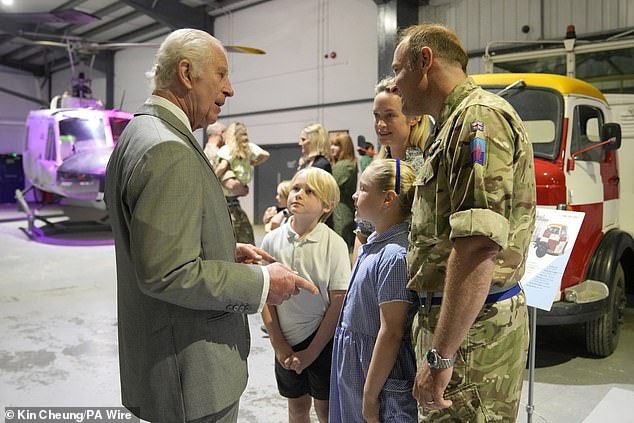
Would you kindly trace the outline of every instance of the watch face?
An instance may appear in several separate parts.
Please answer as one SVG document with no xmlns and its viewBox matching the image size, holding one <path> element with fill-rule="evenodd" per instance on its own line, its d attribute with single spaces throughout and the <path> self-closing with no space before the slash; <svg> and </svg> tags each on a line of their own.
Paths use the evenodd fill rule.
<svg viewBox="0 0 634 423">
<path fill-rule="evenodd" d="M 430 366 L 430 367 L 434 367 L 437 363 L 437 357 L 434 350 L 432 349 L 427 352 L 426 357 L 427 361 Z"/>
</svg>

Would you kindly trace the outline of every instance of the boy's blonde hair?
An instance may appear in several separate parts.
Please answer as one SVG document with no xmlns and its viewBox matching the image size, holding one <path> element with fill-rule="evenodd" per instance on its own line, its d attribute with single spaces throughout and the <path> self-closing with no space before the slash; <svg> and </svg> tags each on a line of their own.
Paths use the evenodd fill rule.
<svg viewBox="0 0 634 423">
<path fill-rule="evenodd" d="M 288 196 L 292 187 L 292 181 L 290 180 L 284 180 L 279 183 L 277 187 L 277 194 L 281 196 L 281 197 L 288 198 Z"/>
<path fill-rule="evenodd" d="M 376 187 L 380 191 L 396 191 L 398 196 L 401 214 L 404 218 L 410 215 L 415 191 L 414 182 L 416 178 L 416 174 L 413 168 L 408 163 L 401 160 L 399 161 L 400 173 L 400 185 L 397 190 L 396 184 L 397 162 L 395 159 L 374 159 L 363 173 L 363 177 L 366 178 L 372 187 Z"/>
<path fill-rule="evenodd" d="M 324 207 L 329 207 L 330 211 L 324 214 L 320 217 L 320 221 L 324 221 L 328 218 L 340 201 L 340 193 L 338 185 L 336 181 L 332 175 L 326 171 L 322 169 L 314 167 L 310 167 L 301 170 L 296 173 L 291 181 L 291 188 L 294 184 L 296 179 L 299 175 L 303 175 L 305 178 L 307 186 L 311 189 L 320 200 Z"/>
</svg>

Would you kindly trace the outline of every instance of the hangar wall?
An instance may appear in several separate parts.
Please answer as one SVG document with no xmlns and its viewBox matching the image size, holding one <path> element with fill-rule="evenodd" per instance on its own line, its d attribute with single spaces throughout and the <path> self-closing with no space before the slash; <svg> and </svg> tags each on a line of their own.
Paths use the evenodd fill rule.
<svg viewBox="0 0 634 423">
<path fill-rule="evenodd" d="M 574 23 L 578 37 L 621 29 L 630 29 L 634 24 L 634 0 L 430 0 L 428 5 L 419 7 L 419 22 L 438 22 L 443 23 L 456 31 L 470 53 L 478 53 L 470 59 L 468 73 L 484 73 L 484 66 L 480 57 L 489 41 L 511 40 L 515 41 L 549 39 L 564 39 L 567 25 Z M 523 25 L 528 25 L 530 30 L 526 33 L 522 32 Z"/>
</svg>

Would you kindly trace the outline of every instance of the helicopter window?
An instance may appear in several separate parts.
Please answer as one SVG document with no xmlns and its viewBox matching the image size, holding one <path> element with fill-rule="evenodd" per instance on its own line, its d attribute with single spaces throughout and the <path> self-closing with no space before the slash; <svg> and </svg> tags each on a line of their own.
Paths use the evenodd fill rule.
<svg viewBox="0 0 634 423">
<path fill-rule="evenodd" d="M 59 121 L 60 140 L 64 143 L 68 145 L 69 154 L 79 151 L 86 148 L 90 148 L 106 146 L 106 139 L 103 121 L 99 118 L 85 119 L 87 118 L 73 118 L 64 119 Z"/>
<path fill-rule="evenodd" d="M 53 124 L 49 124 L 48 131 L 46 148 L 45 155 L 45 160 L 57 161 L 57 156 L 55 138 L 55 133 Z"/>
</svg>

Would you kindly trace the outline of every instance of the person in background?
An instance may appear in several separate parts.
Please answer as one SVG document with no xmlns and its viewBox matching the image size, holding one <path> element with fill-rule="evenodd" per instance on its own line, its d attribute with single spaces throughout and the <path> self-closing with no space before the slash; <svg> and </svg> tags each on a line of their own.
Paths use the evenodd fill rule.
<svg viewBox="0 0 634 423">
<path fill-rule="evenodd" d="M 253 168 L 267 160 L 271 154 L 249 141 L 247 130 L 245 125 L 239 122 L 234 122 L 227 129 L 224 136 L 225 144 L 217 151 L 218 163 L 215 167 L 216 176 L 224 183 L 232 178 L 237 179 L 242 186 L 241 188 L 246 188 L 246 194 L 236 194 L 233 190 L 225 189 L 225 195 L 237 241 L 249 244 L 255 244 L 253 228 L 239 201 L 239 196 L 248 194 L 248 185 L 253 177 Z"/>
<path fill-rule="evenodd" d="M 352 196 L 356 190 L 357 184 L 357 176 L 358 172 L 354 150 L 353 141 L 349 135 L 340 133 L 335 136 L 331 141 L 331 155 L 334 164 L 332 168 L 332 173 L 339 187 L 340 193 L 340 201 L 333 213 L 333 230 L 337 233 L 345 240 L 350 252 L 354 244 L 355 235 L 354 232 L 356 225 L 354 221 L 354 204 Z"/>
<path fill-rule="evenodd" d="M 208 125 L 206 129 L 207 137 L 207 141 L 204 147 L 204 152 L 206 156 L 214 168 L 218 165 L 218 158 L 217 154 L 219 149 L 224 145 L 224 133 L 226 129 L 225 125 L 220 122 L 215 122 L 215 123 Z"/>
<path fill-rule="evenodd" d="M 375 231 L 361 248 L 333 341 L 333 362 L 331 374 L 330 423 L 361 422 L 377 423 L 384 422 L 417 423 L 417 405 L 411 393 L 416 372 L 415 356 L 411 340 L 411 324 L 419 302 L 416 294 L 407 288 L 408 276 L 406 257 L 409 228 L 408 218 L 411 212 L 414 189 L 415 172 L 408 164 L 399 160 L 383 159 L 373 161 L 361 176 L 359 188 L 354 195 L 358 216 L 369 221 L 375 226 Z"/>
<path fill-rule="evenodd" d="M 279 262 L 287 265 L 314 283 L 321 293 L 318 297 L 300 294 L 279 307 L 275 306 L 265 307 L 262 312 L 262 318 L 268 332 L 275 354 L 275 372 L 279 393 L 288 399 L 289 423 L 300 423 L 309 422 L 309 412 L 314 398 L 314 408 L 320 423 L 328 422 L 328 406 L 331 362 L 332 356 L 332 338 L 350 277 L 350 263 L 345 242 L 339 235 L 322 223 L 335 208 L 339 200 L 339 190 L 333 176 L 322 169 L 312 167 L 301 170 L 293 177 L 288 202 L 291 217 L 284 225 L 265 235 L 261 246 Z"/>
<path fill-rule="evenodd" d="M 299 160 L 298 165 L 298 170 L 310 167 L 315 167 L 323 169 L 332 174 L 332 169 L 330 159 L 330 151 L 328 135 L 323 125 L 315 123 L 305 127 L 301 130 L 299 144 L 302 151 L 302 155 Z"/>
<path fill-rule="evenodd" d="M 466 73 L 468 56 L 456 34 L 440 24 L 425 24 L 410 27 L 403 32 L 396 48 L 392 64 L 397 90 L 403 100 L 403 112 L 409 115 L 429 114 L 434 117 L 437 127 L 434 137 L 424 148 L 423 164 L 418 171 L 407 260 L 410 278 L 409 287 L 418 293 L 422 304 L 414 323 L 414 340 L 419 369 L 412 392 L 423 411 L 422 421 L 515 422 L 518 412 L 528 347 L 528 323 L 526 299 L 518 282 L 523 275 L 535 218 L 536 197 L 532 147 L 521 119 L 511 105 L 502 98 L 479 87 Z"/>
<path fill-rule="evenodd" d="M 268 207 L 264 212 L 262 220 L 265 227 L 265 232 L 269 232 L 285 223 L 289 216 L 290 215 L 287 208 L 287 202 L 291 187 L 291 180 L 284 180 L 278 184 L 275 198 L 276 202 L 276 206 Z"/>
<path fill-rule="evenodd" d="M 105 193 L 115 244 L 117 283 L 119 366 L 122 402 L 133 414 L 147 421 L 163 423 L 184 422 L 236 423 L 240 397 L 247 384 L 247 358 L 250 346 L 247 313 L 257 313 L 265 303 L 276 305 L 296 294 L 317 293 L 314 285 L 278 262 L 264 267 L 253 265 L 272 258 L 262 250 L 250 245 L 236 244 L 220 185 L 193 132 L 215 121 L 226 99 L 234 94 L 228 75 L 228 63 L 222 44 L 206 32 L 193 29 L 180 29 L 169 34 L 158 49 L 152 73 L 153 92 L 123 132 L 109 159 L 106 172 Z"/>
<path fill-rule="evenodd" d="M 376 153 L 373 144 L 369 142 L 365 141 L 363 148 L 360 145 L 357 149 L 360 157 L 359 160 L 360 172 L 363 172 L 372 161 Z"/>
</svg>

